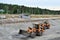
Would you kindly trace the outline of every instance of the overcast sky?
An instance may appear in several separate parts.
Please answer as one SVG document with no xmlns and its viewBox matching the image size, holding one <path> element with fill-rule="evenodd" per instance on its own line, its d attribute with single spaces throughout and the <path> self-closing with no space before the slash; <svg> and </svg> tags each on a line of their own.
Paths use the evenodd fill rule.
<svg viewBox="0 0 60 40">
<path fill-rule="evenodd" d="M 45 8 L 53 10 L 60 10 L 60 0 L 0 0 L 0 4 L 1 3 L 14 4 L 23 5 L 31 7 L 34 7 Z"/>
</svg>

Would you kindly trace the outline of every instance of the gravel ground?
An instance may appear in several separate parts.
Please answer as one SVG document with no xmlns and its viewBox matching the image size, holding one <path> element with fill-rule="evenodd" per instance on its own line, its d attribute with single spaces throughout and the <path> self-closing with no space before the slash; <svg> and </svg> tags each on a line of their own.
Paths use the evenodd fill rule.
<svg viewBox="0 0 60 40">
<path fill-rule="evenodd" d="M 21 39 L 18 37 L 19 38 L 12 37 L 12 35 L 17 34 L 19 29 L 23 29 L 26 30 L 29 26 L 32 27 L 33 26 L 32 23 L 34 22 L 28 22 L 20 23 L 8 24 L 4 24 L 0 25 L 0 40 L 59 40 L 60 38 L 60 20 L 49 20 L 50 24 L 51 24 L 51 28 L 46 30 L 43 35 L 38 37 L 37 35 L 36 37 L 32 39 L 33 38 L 27 38 Z M 39 20 L 38 22 L 40 22 Z"/>
</svg>

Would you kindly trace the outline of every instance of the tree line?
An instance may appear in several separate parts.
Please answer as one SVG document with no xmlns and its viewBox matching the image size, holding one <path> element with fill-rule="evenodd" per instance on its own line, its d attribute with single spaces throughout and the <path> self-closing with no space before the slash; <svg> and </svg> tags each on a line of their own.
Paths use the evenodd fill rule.
<svg viewBox="0 0 60 40">
<path fill-rule="evenodd" d="M 56 14 L 59 15 L 60 14 L 60 10 L 58 11 L 59 10 L 55 11 L 55 10 L 44 9 L 37 7 L 27 7 L 23 5 L 22 6 L 18 5 L 6 4 L 0 3 L 0 14 L 20 14 L 24 13 L 29 14 L 44 14 L 42 15 L 47 14 L 51 15 L 49 14 L 56 15 Z M 1 11 L 2 10 L 4 11 Z"/>
</svg>

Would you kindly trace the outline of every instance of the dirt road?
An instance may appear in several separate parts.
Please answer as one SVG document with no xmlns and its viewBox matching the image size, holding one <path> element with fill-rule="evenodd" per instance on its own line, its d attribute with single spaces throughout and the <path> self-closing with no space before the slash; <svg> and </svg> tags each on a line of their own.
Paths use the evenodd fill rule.
<svg viewBox="0 0 60 40">
<path fill-rule="evenodd" d="M 50 24 L 51 24 L 51 28 L 47 30 L 44 32 L 43 36 L 38 36 L 40 37 L 37 36 L 34 38 L 33 39 L 31 38 L 22 39 L 18 38 L 13 38 L 12 35 L 17 33 L 19 29 L 25 29 L 26 31 L 27 27 L 31 26 L 30 27 L 34 26 L 31 24 L 34 22 L 28 22 L 20 23 L 8 24 L 4 24 L 0 25 L 0 40 L 59 40 L 60 38 L 60 20 L 49 20 Z M 39 20 L 38 22 L 40 22 Z"/>
</svg>

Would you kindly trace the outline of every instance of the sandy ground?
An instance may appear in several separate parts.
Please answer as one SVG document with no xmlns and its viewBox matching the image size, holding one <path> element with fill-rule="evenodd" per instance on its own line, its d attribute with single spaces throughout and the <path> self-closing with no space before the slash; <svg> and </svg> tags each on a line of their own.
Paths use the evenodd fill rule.
<svg viewBox="0 0 60 40">
<path fill-rule="evenodd" d="M 26 22 L 35 22 L 40 21 L 44 21 L 52 19 L 55 20 L 56 19 L 60 19 L 60 17 L 54 17 L 50 18 L 27 18 L 29 19 L 21 18 L 12 18 L 4 19 L 0 19 L 0 24 L 9 24 L 7 23 L 11 24 L 9 23 L 15 23 Z"/>
<path fill-rule="evenodd" d="M 20 23 L 8 24 L 1 24 L 0 27 L 0 40 L 59 40 L 60 38 L 60 20 L 59 19 L 57 20 L 49 20 L 50 24 L 51 24 L 51 28 L 46 30 L 43 35 L 44 36 L 38 36 L 40 37 L 37 36 L 34 38 L 33 39 L 31 38 L 22 39 L 18 38 L 13 38 L 12 35 L 17 34 L 19 29 L 23 29 L 26 30 L 29 26 L 32 27 L 33 26 L 32 23 L 34 22 L 28 22 Z M 40 22 L 39 20 L 38 22 Z"/>
</svg>

